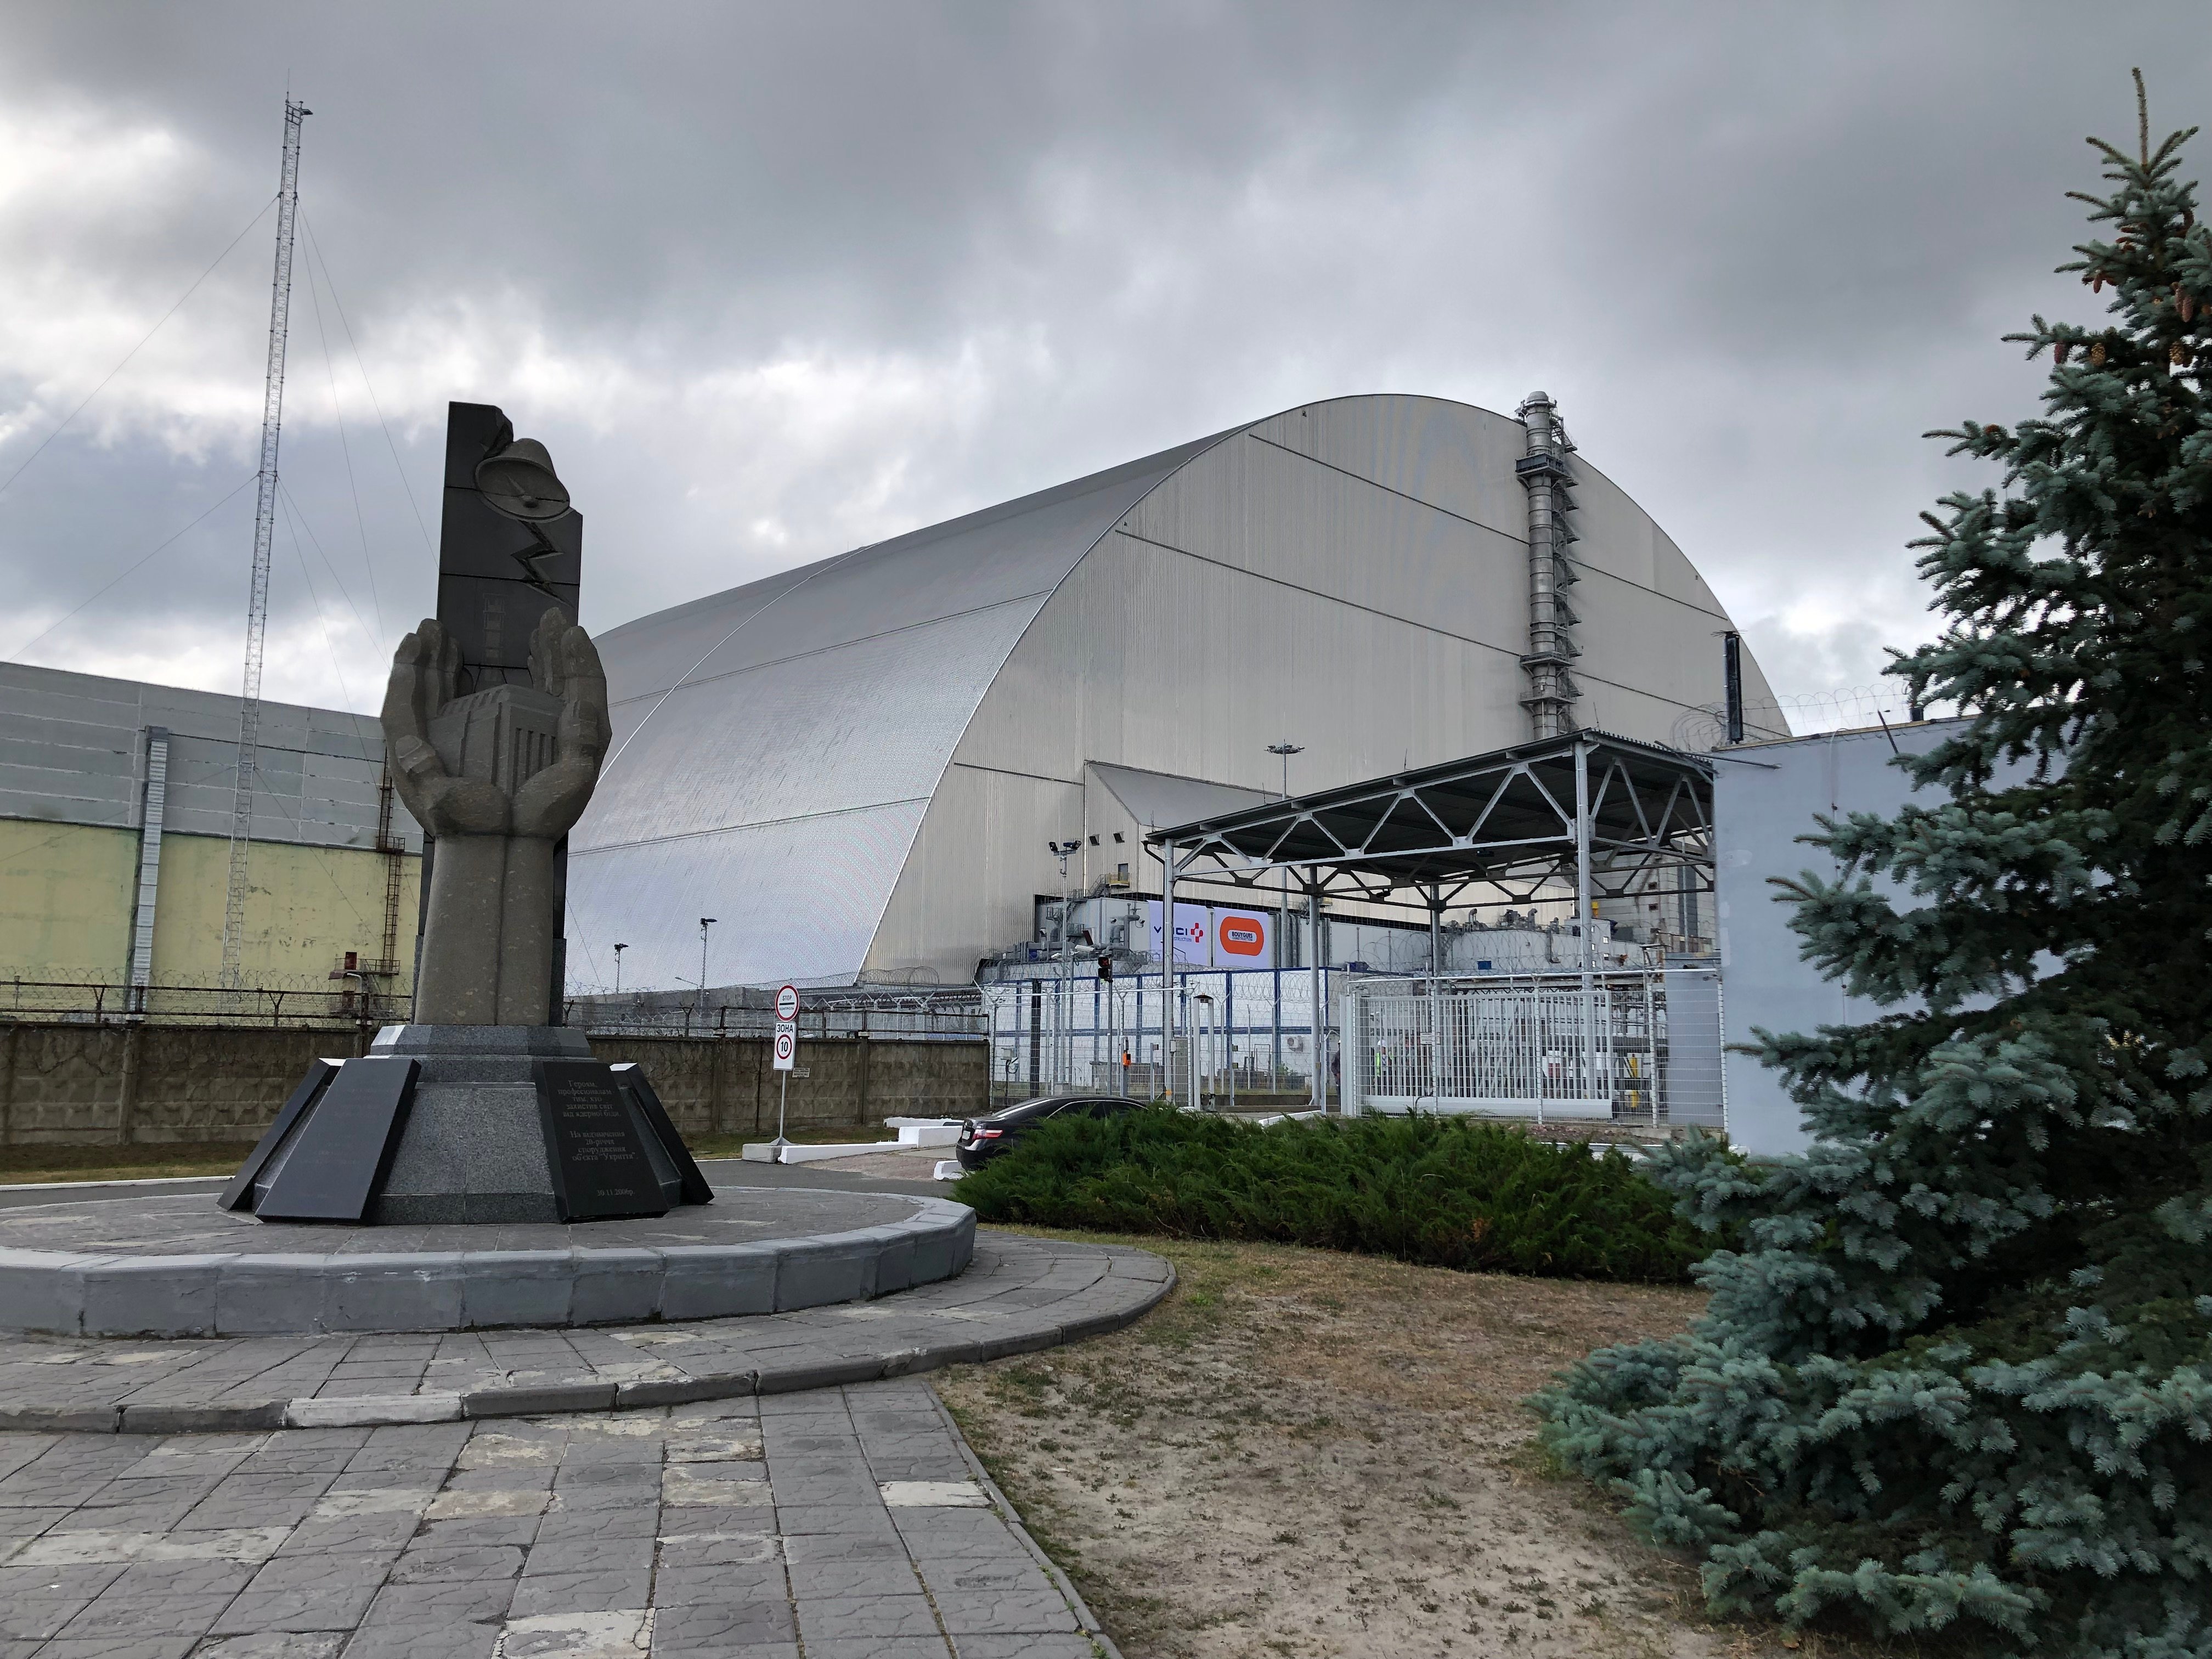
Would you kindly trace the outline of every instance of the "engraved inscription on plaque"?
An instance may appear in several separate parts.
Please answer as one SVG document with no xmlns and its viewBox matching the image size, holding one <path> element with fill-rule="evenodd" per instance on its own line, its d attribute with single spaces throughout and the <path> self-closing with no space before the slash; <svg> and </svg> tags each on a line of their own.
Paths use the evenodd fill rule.
<svg viewBox="0 0 2212 1659">
<path fill-rule="evenodd" d="M 606 1062 L 597 1060 L 539 1060 L 534 1062 L 540 1114 L 556 1197 L 564 1221 L 660 1215 L 670 1206 L 656 1174 L 639 1139 L 634 1119 Z"/>
</svg>

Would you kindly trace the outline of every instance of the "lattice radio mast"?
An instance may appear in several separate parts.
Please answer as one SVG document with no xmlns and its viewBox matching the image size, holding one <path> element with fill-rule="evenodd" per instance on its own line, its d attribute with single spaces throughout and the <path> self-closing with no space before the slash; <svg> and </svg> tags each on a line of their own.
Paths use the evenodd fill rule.
<svg viewBox="0 0 2212 1659">
<path fill-rule="evenodd" d="M 303 118 L 312 112 L 304 104 L 287 97 L 258 492 L 226 904 L 221 954 L 221 985 L 239 989 L 254 785 L 257 775 L 260 693 L 278 476 L 277 466 L 297 198 L 297 176 Z"/>
</svg>

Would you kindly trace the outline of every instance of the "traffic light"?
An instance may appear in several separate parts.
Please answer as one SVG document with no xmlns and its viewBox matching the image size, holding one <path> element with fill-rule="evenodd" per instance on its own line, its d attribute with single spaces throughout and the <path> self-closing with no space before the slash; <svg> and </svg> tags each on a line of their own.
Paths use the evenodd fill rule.
<svg viewBox="0 0 2212 1659">
<path fill-rule="evenodd" d="M 1111 983 L 1114 977 L 1111 951 L 1102 951 L 1097 955 L 1097 979 L 1103 983 Z"/>
</svg>

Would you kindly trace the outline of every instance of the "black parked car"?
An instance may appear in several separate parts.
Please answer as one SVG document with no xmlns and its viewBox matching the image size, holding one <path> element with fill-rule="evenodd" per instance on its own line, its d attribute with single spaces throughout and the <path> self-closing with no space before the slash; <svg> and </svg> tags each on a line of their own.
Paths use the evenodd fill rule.
<svg viewBox="0 0 2212 1659">
<path fill-rule="evenodd" d="M 1068 1115 L 1106 1118 L 1140 1109 L 1142 1103 L 1127 1098 L 1077 1096 L 1040 1098 L 1010 1106 L 987 1116 L 964 1121 L 956 1151 L 962 1169 L 972 1170 L 1011 1148 L 1031 1126 L 1049 1117 Z"/>
</svg>

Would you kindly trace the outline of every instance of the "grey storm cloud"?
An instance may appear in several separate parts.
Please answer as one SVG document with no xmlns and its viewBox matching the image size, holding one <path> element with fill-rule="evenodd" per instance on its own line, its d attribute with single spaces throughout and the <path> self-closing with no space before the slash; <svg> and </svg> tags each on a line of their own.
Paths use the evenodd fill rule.
<svg viewBox="0 0 2212 1659">
<path fill-rule="evenodd" d="M 1716 584 L 1781 687 L 1797 693 L 1863 682 L 1929 627 L 1905 544 L 1936 494 L 1983 480 L 1917 435 L 1926 428 L 2030 410 L 2038 374 L 1996 338 L 2035 309 L 2087 314 L 2088 296 L 2050 270 L 2081 231 L 2064 191 L 2095 180 L 2083 134 L 2130 135 L 2130 65 L 2146 68 L 2161 128 L 2206 114 L 2212 47 L 2195 5 L 2039 5 L 864 4 L 10 6 L 0 93 L 0 479 L 13 474 L 270 198 L 286 85 L 309 103 L 271 633 L 270 695 L 373 707 L 383 650 L 430 605 L 444 402 L 495 400 L 550 446 L 588 520 L 586 622 L 597 627 L 1323 396 L 1421 391 L 1508 410 L 1539 385 L 1559 397 L 1583 451 L 1652 510 Z M 272 229 L 266 216 L 0 498 L 0 651 L 27 659 L 226 690 L 236 684 Z"/>
</svg>

